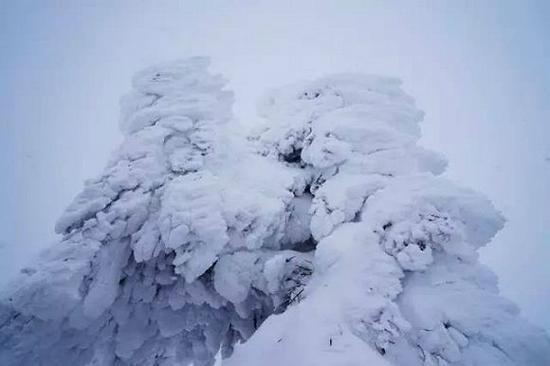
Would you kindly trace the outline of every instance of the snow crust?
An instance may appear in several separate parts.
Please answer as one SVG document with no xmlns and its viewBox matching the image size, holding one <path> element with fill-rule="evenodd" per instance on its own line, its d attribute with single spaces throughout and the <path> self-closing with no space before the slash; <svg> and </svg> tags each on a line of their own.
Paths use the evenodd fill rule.
<svg viewBox="0 0 550 366">
<path fill-rule="evenodd" d="M 336 365 L 550 365 L 550 341 L 542 331 L 524 322 L 514 305 L 499 296 L 496 277 L 478 262 L 477 250 L 489 242 L 505 221 L 486 198 L 438 176 L 447 165 L 442 156 L 417 146 L 423 114 L 395 79 L 351 74 L 336 75 L 271 91 L 258 104 L 263 123 L 246 138 L 234 130 L 231 113 L 233 97 L 221 76 L 209 74 L 207 58 L 193 58 L 148 68 L 135 75 L 132 92 L 122 99 L 120 126 L 126 137 L 100 177 L 89 181 L 58 221 L 55 229 L 64 238 L 45 252 L 34 266 L 25 269 L 0 304 L 0 365 L 213 365 L 220 349 L 225 366 Z"/>
</svg>

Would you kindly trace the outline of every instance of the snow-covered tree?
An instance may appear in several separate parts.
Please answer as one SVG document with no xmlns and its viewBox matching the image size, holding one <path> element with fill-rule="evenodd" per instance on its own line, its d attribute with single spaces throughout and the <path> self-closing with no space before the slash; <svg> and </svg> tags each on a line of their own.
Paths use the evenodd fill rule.
<svg viewBox="0 0 550 366">
<path fill-rule="evenodd" d="M 144 70 L 133 79 L 134 91 L 122 100 L 121 126 L 126 138 L 101 176 L 89 182 L 57 223 L 56 229 L 64 238 L 45 252 L 37 265 L 26 269 L 4 302 L 0 315 L 0 365 L 185 365 L 192 361 L 196 366 L 212 364 L 220 346 L 226 356 L 237 341 L 246 340 L 269 314 L 284 310 L 296 289 L 302 285 L 299 279 L 311 273 L 311 253 L 293 251 L 294 246 L 301 248 L 309 238 L 308 222 L 300 222 L 293 213 L 303 211 L 303 202 L 292 193 L 296 178 L 289 169 L 280 169 L 279 163 L 248 153 L 229 139 L 221 140 L 228 131 L 225 124 L 231 119 L 232 93 L 224 90 L 224 79 L 207 73 L 208 60 L 196 58 Z"/>
<path fill-rule="evenodd" d="M 236 129 L 231 117 L 232 93 L 224 89 L 224 79 L 208 73 L 206 58 L 193 58 L 147 69 L 134 76 L 132 93 L 122 99 L 121 127 L 126 138 L 100 177 L 89 181 L 55 226 L 63 239 L 44 253 L 35 266 L 25 268 L 0 305 L 0 365 L 212 365 L 220 348 L 228 366 L 271 365 L 539 365 L 550 364 L 550 342 L 544 333 L 521 320 L 514 305 L 499 297 L 495 276 L 478 262 L 477 252 L 503 226 L 503 219 L 487 200 L 438 176 L 445 168 L 445 159 L 416 145 L 422 114 L 394 79 L 356 75 L 338 75 L 273 91 L 262 100 L 260 111 L 265 123 L 247 139 Z"/>
<path fill-rule="evenodd" d="M 399 81 L 394 79 L 344 74 L 274 90 L 265 97 L 260 109 L 266 123 L 256 138 L 264 155 L 273 157 L 303 171 L 307 181 L 306 190 L 312 197 L 310 229 L 315 243 L 313 275 L 302 293 L 303 300 L 283 313 L 269 318 L 247 343 L 239 347 L 224 366 L 260 365 L 269 366 L 289 365 L 346 366 L 375 365 L 550 365 L 550 342 L 544 332 L 528 324 L 520 317 L 515 306 L 499 296 L 495 275 L 478 261 L 477 249 L 489 242 L 505 221 L 489 201 L 473 191 L 461 188 L 438 176 L 444 171 L 446 163 L 441 157 L 416 145 L 423 113 L 414 107 L 414 101 L 401 90 Z"/>
</svg>

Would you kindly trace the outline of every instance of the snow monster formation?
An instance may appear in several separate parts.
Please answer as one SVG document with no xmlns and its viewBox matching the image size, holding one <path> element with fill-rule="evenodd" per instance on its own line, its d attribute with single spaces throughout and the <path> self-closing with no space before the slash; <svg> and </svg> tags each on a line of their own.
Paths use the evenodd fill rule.
<svg viewBox="0 0 550 366">
<path fill-rule="evenodd" d="M 43 253 L 36 265 L 25 269 L 0 304 L 0 365 L 89 366 L 143 366 L 212 366 L 219 351 L 228 366 L 495 365 L 550 365 L 550 342 L 545 334 L 518 317 L 518 308 L 498 295 L 496 276 L 478 262 L 477 252 L 503 226 L 503 219 L 486 198 L 437 176 L 446 168 L 443 158 L 416 145 L 422 114 L 394 79 L 357 75 L 337 75 L 269 92 L 259 107 L 264 124 L 246 137 L 231 119 L 232 93 L 224 89 L 224 78 L 207 73 L 208 59 L 194 58 L 146 69 L 134 76 L 133 91 L 122 100 L 121 128 L 126 137 L 101 176 L 88 182 L 55 227 L 63 239 Z"/>
</svg>

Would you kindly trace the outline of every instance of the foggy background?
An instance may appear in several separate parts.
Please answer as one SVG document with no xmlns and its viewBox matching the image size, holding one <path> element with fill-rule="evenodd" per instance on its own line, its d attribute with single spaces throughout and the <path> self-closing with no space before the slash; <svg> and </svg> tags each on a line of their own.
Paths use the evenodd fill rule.
<svg viewBox="0 0 550 366">
<path fill-rule="evenodd" d="M 550 1 L 273 1 L 0 1 L 0 288 L 43 247 L 57 240 L 52 228 L 56 219 L 82 187 L 84 180 L 98 175 L 121 138 L 118 128 L 118 98 L 129 90 L 131 77 L 136 70 L 154 63 L 194 55 L 212 56 L 214 71 L 224 73 L 236 95 L 235 115 L 243 123 L 255 123 L 255 102 L 266 88 L 330 73 L 354 71 L 401 77 L 404 90 L 416 98 L 418 106 L 426 112 L 421 145 L 443 153 L 449 159 L 448 177 L 486 194 L 507 217 L 507 225 L 482 252 L 482 260 L 498 274 L 502 293 L 519 304 L 526 317 L 550 330 L 550 125 Z"/>
</svg>

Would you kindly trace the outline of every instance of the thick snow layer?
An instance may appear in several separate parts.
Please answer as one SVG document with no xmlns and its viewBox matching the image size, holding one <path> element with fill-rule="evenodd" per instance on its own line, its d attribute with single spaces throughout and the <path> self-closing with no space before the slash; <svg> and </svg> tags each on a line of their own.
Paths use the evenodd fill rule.
<svg viewBox="0 0 550 366">
<path fill-rule="evenodd" d="M 438 155 L 416 146 L 422 114 L 399 88 L 399 83 L 391 79 L 346 75 L 337 75 L 310 83 L 299 84 L 273 91 L 264 98 L 259 110 L 266 122 L 256 138 L 262 153 L 303 170 L 309 177 L 310 191 L 313 196 L 311 210 L 311 233 L 317 241 L 312 278 L 304 289 L 302 301 L 280 314 L 270 317 L 248 341 L 236 347 L 235 353 L 223 364 L 232 366 L 297 364 L 302 365 L 543 365 L 550 364 L 550 342 L 543 332 L 525 323 L 514 306 L 499 296 L 495 276 L 477 262 L 477 250 L 488 243 L 505 222 L 491 203 L 478 194 L 435 176 L 443 171 L 446 163 Z"/>
<path fill-rule="evenodd" d="M 209 74 L 206 58 L 192 58 L 142 70 L 133 79 L 133 91 L 122 99 L 121 128 L 126 138 L 100 176 L 88 182 L 55 226 L 63 239 L 45 252 L 34 266 L 26 268 L 0 304 L 0 365 L 89 366 L 156 365 L 213 365 L 220 354 L 226 366 L 335 365 L 550 365 L 550 342 L 543 332 L 522 321 L 515 306 L 499 296 L 495 276 L 477 261 L 477 250 L 488 243 L 505 222 L 489 201 L 480 195 L 437 176 L 445 169 L 445 159 L 417 145 L 422 115 L 396 79 L 349 74 L 336 75 L 271 91 L 258 106 L 264 123 L 249 137 L 236 130 L 231 118 L 232 92 L 225 90 L 223 77 Z"/>
<path fill-rule="evenodd" d="M 246 152 L 253 150 L 234 144 L 227 146 L 221 140 L 231 119 L 232 93 L 223 89 L 224 80 L 207 72 L 208 61 L 202 57 L 148 68 L 137 74 L 133 81 L 134 91 L 122 99 L 121 127 L 127 136 L 102 174 L 89 182 L 58 221 L 56 230 L 63 235 L 62 241 L 48 250 L 34 267 L 26 269 L 5 300 L 0 331 L 0 364 L 35 365 L 158 365 L 186 364 L 211 365 L 221 346 L 228 355 L 235 341 L 247 339 L 269 314 L 285 309 L 292 292 L 302 285 L 291 281 L 311 273 L 311 254 L 292 250 L 310 238 L 307 213 L 311 199 L 296 198 L 292 190 L 300 182 L 298 174 L 274 161 Z"/>
</svg>

